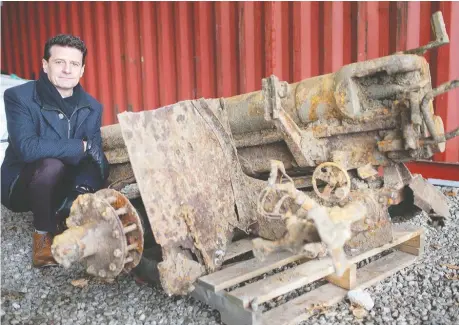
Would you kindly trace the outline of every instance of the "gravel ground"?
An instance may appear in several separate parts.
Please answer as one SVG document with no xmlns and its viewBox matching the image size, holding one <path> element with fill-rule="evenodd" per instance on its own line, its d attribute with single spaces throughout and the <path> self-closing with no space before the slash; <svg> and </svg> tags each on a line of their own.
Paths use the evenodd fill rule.
<svg viewBox="0 0 459 325">
<path fill-rule="evenodd" d="M 169 297 L 159 288 L 139 284 L 129 275 L 120 276 L 115 282 L 109 284 L 90 279 L 88 286 L 81 288 L 71 285 L 72 280 L 88 278 L 83 269 L 79 265 L 66 270 L 60 267 L 37 269 L 31 267 L 31 251 L 32 217 L 30 213 L 16 214 L 2 207 L 1 226 L 1 324 L 44 324 L 48 325 L 81 324 L 131 325 L 136 324 L 220 324 L 219 313 L 190 297 Z M 427 225 L 428 217 L 422 212 L 407 222 L 425 227 L 426 244 L 424 257 L 414 265 L 407 268 L 367 290 L 375 302 L 374 307 L 364 319 L 354 318 L 347 299 L 325 311 L 325 314 L 316 315 L 302 324 L 459 324 L 459 270 L 450 269 L 442 264 L 459 264 L 459 200 L 458 189 L 438 187 L 452 196 L 448 196 L 452 217 L 442 231 Z"/>
</svg>

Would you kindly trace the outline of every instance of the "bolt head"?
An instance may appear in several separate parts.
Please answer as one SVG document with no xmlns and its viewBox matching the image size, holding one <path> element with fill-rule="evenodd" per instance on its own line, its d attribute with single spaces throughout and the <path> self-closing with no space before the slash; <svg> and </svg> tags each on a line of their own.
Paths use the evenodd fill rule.
<svg viewBox="0 0 459 325">
<path fill-rule="evenodd" d="M 110 208 L 106 207 L 108 208 L 104 209 L 106 210 L 102 212 L 102 215 L 104 220 L 109 220 L 111 217 Z"/>
<path fill-rule="evenodd" d="M 119 249 L 115 249 L 113 253 L 114 256 L 118 258 L 120 258 L 122 255 L 122 251 Z"/>
<path fill-rule="evenodd" d="M 120 232 L 118 230 L 114 230 L 112 234 L 113 237 L 117 239 L 120 237 Z"/>
<path fill-rule="evenodd" d="M 114 263 L 110 263 L 109 267 L 110 271 L 114 272 L 116 269 L 116 265 Z"/>
<path fill-rule="evenodd" d="M 95 273 L 95 269 L 93 265 L 89 265 L 86 270 L 87 272 L 88 273 L 93 274 Z"/>
<path fill-rule="evenodd" d="M 99 276 L 103 278 L 106 277 L 106 273 L 105 270 L 100 270 L 98 273 Z"/>
</svg>

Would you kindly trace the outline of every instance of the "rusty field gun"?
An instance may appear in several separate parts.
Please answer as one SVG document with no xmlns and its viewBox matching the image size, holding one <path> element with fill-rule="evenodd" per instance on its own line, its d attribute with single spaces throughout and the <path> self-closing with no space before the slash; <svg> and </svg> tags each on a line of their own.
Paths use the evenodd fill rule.
<svg viewBox="0 0 459 325">
<path fill-rule="evenodd" d="M 154 110 L 119 114 L 119 124 L 103 128 L 104 149 L 111 166 L 108 188 L 93 194 L 80 195 L 75 202 L 67 222 L 68 230 L 55 238 L 52 248 L 55 259 L 66 267 L 79 260 L 86 266 L 88 274 L 112 280 L 121 272 L 138 268 L 149 249 L 160 248 L 161 261 L 145 271 L 156 274 L 167 294 L 188 294 L 196 279 L 221 268 L 229 245 L 236 238 L 247 235 L 253 237 L 253 254 L 260 259 L 273 252 L 283 250 L 305 254 L 312 259 L 330 255 L 337 275 L 345 271 L 347 258 L 392 241 L 392 222 L 387 210 L 405 200 L 424 210 L 438 223 L 450 215 L 447 202 L 443 195 L 420 176 L 411 174 L 403 163 L 432 157 L 435 153 L 444 151 L 447 140 L 459 134 L 459 129 L 445 133 L 441 117 L 435 115 L 432 101 L 435 96 L 459 86 L 457 79 L 433 89 L 427 61 L 419 53 L 449 43 L 441 13 L 435 13 L 432 19 L 436 40 L 421 48 L 344 66 L 339 71 L 289 84 L 273 75 L 262 80 L 262 90 L 228 98 L 188 100 Z"/>
</svg>

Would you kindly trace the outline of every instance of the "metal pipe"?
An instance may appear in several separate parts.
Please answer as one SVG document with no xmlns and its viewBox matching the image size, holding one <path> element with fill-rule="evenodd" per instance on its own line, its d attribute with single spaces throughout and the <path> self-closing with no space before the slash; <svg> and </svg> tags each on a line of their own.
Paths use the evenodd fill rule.
<svg viewBox="0 0 459 325">
<path fill-rule="evenodd" d="M 123 229 L 124 233 L 125 234 L 126 234 L 133 231 L 137 229 L 137 225 L 136 224 L 132 224 L 128 226 Z"/>
<path fill-rule="evenodd" d="M 428 138 L 424 138 L 419 141 L 420 146 L 424 145 L 428 145 L 441 143 L 451 139 L 455 137 L 459 136 L 459 127 L 454 130 L 449 132 L 448 133 L 439 135 L 440 139 L 441 140 L 435 140 Z"/>
<path fill-rule="evenodd" d="M 425 95 L 422 101 L 421 106 L 421 111 L 423 115 L 426 125 L 430 134 L 433 139 L 437 143 L 445 142 L 447 140 L 442 135 L 438 135 L 436 131 L 435 124 L 433 120 L 432 116 L 429 110 L 429 105 L 432 99 L 437 96 L 441 94 L 449 91 L 459 86 L 459 80 L 453 80 L 448 82 L 441 85 L 435 89 Z"/>
<path fill-rule="evenodd" d="M 97 252 L 98 246 L 92 244 L 100 236 L 100 232 L 98 230 L 99 225 L 96 223 L 89 223 L 82 226 L 77 226 L 71 227 L 63 233 L 54 238 L 52 246 L 52 253 L 57 262 L 68 268 L 73 263 L 81 260 L 89 256 L 93 255 Z"/>
</svg>

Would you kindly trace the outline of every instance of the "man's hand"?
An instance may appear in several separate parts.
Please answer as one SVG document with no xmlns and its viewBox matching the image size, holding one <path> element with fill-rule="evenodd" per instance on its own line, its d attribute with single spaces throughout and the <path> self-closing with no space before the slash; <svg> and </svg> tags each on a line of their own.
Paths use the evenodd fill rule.
<svg viewBox="0 0 459 325">
<path fill-rule="evenodd" d="M 87 141 L 83 141 L 84 151 L 85 153 L 87 149 Z"/>
<path fill-rule="evenodd" d="M 99 145 L 91 140 L 86 141 L 86 151 L 87 155 L 91 157 L 93 161 L 97 164 L 100 170 L 101 176 L 104 181 L 107 179 L 109 171 L 109 164 L 102 150 Z"/>
</svg>

